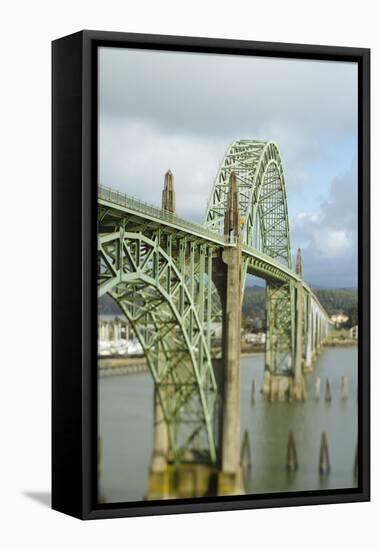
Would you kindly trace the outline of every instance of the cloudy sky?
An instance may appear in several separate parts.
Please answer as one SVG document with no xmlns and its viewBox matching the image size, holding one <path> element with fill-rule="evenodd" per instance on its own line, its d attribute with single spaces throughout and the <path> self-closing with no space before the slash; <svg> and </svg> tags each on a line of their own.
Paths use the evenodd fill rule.
<svg viewBox="0 0 379 550">
<path fill-rule="evenodd" d="M 236 139 L 273 140 L 279 147 L 285 173 L 293 254 L 299 245 L 303 251 L 303 267 L 306 280 L 312 285 L 342 287 L 357 286 L 357 69 L 356 64 L 192 53 L 135 50 L 118 48 L 101 48 L 99 56 L 99 183 L 160 206 L 164 174 L 169 167 L 174 173 L 178 215 L 202 222 L 215 175 L 228 145 Z"/>
</svg>

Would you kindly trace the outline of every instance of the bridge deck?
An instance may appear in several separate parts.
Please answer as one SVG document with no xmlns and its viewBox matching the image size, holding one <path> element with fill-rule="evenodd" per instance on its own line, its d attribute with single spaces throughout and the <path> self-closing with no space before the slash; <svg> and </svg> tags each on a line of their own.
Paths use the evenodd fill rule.
<svg viewBox="0 0 379 550">
<path fill-rule="evenodd" d="M 98 203 L 105 207 L 114 208 L 128 214 L 138 215 L 155 223 L 159 226 L 163 225 L 171 228 L 176 231 L 192 236 L 197 236 L 212 245 L 217 245 L 223 247 L 235 247 L 235 243 L 230 242 L 224 236 L 207 229 L 202 225 L 191 222 L 168 211 L 150 204 L 121 192 L 102 186 L 98 186 Z M 242 245 L 242 253 L 252 258 L 252 266 L 248 271 L 256 275 L 264 278 L 268 277 L 277 280 L 297 282 L 301 280 L 299 276 L 285 265 L 264 253 L 246 245 Z M 307 284 L 303 281 L 304 290 L 311 295 L 313 299 L 323 314 L 327 317 L 329 317 L 318 299 Z"/>
</svg>

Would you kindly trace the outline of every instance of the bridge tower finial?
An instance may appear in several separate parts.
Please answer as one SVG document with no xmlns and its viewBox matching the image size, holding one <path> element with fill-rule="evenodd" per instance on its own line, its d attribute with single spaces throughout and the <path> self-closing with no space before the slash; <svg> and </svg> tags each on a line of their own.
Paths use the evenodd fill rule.
<svg viewBox="0 0 379 550">
<path fill-rule="evenodd" d="M 239 238 L 240 232 L 239 205 L 237 179 L 235 172 L 231 172 L 229 180 L 229 189 L 227 199 L 227 207 L 225 211 L 224 226 L 224 235 L 229 236 L 233 235 L 237 239 Z"/>
<path fill-rule="evenodd" d="M 301 249 L 299 248 L 297 249 L 296 266 L 296 274 L 300 276 L 301 278 L 303 277 L 302 262 L 302 258 Z"/>
<path fill-rule="evenodd" d="M 174 213 L 176 212 L 176 202 L 174 186 L 174 178 L 170 169 L 165 173 L 164 180 L 164 188 L 162 192 L 162 208 L 171 212 Z"/>
</svg>

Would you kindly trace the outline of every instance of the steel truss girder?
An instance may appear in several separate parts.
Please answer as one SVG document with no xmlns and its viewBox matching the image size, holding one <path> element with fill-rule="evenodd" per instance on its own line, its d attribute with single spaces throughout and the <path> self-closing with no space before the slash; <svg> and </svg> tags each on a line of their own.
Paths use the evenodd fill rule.
<svg viewBox="0 0 379 550">
<path fill-rule="evenodd" d="M 223 234 L 224 214 L 226 209 L 230 175 L 233 171 L 236 175 L 239 192 L 239 212 L 243 222 L 242 237 L 242 244 L 261 251 L 291 267 L 291 254 L 286 192 L 282 164 L 277 146 L 271 142 L 246 140 L 240 140 L 232 143 L 226 152 L 215 179 L 203 225 L 219 234 Z"/>
<path fill-rule="evenodd" d="M 236 174 L 239 193 L 239 213 L 243 223 L 241 235 L 242 243 L 246 250 L 251 249 L 257 250 L 282 263 L 291 271 L 291 253 L 286 191 L 282 165 L 278 149 L 274 143 L 262 141 L 240 140 L 232 143 L 226 152 L 215 179 L 204 222 L 205 227 L 223 235 L 225 213 L 229 188 L 229 179 L 232 172 Z M 266 355 L 270 370 L 274 372 L 291 371 L 294 365 L 295 345 L 295 306 L 293 282 L 291 276 L 262 259 L 254 258 L 249 260 L 244 258 L 242 280 L 244 285 L 247 272 L 267 279 L 266 307 L 268 332 L 267 336 Z"/>
<path fill-rule="evenodd" d="M 143 347 L 157 390 L 163 413 L 168 426 L 170 451 L 174 460 L 179 460 L 195 441 L 209 451 L 209 458 L 213 463 L 217 459 L 213 424 L 217 390 L 210 354 L 210 339 L 212 308 L 212 247 L 180 239 L 162 237 L 159 231 L 149 237 L 140 233 L 131 233 L 121 228 L 109 234 L 100 234 L 98 241 L 98 295 L 111 294 L 132 326 Z"/>
<path fill-rule="evenodd" d="M 294 364 L 295 342 L 295 287 L 289 283 L 284 283 L 269 281 L 266 286 L 266 361 L 266 367 L 272 374 L 288 374 L 293 373 Z"/>
</svg>

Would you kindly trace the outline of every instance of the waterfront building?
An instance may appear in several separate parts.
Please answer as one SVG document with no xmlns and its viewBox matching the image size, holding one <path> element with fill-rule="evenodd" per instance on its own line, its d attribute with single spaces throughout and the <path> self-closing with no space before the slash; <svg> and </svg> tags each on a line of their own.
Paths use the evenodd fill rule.
<svg viewBox="0 0 379 550">
<path fill-rule="evenodd" d="M 341 325 L 342 324 L 346 323 L 349 319 L 349 318 L 346 314 L 340 313 L 336 314 L 333 314 L 331 317 L 331 321 L 335 323 L 336 328 L 339 328 Z"/>
<path fill-rule="evenodd" d="M 98 318 L 98 355 L 101 356 L 124 355 L 143 355 L 143 351 L 141 346 L 126 318 L 118 315 L 100 315 Z"/>
<path fill-rule="evenodd" d="M 253 332 L 249 333 L 245 333 L 243 336 L 243 340 L 245 343 L 261 345 L 266 343 L 266 334 L 262 332 L 256 333 L 251 333 Z"/>
<path fill-rule="evenodd" d="M 353 339 L 357 340 L 358 338 L 358 326 L 356 325 L 350 329 L 350 337 Z"/>
</svg>

